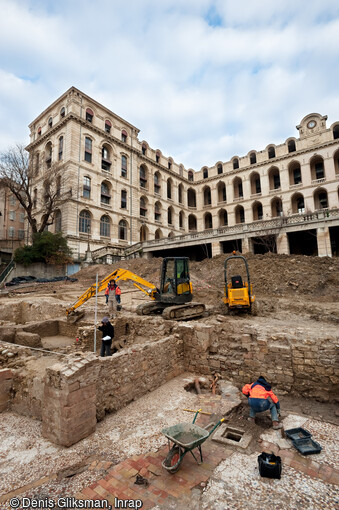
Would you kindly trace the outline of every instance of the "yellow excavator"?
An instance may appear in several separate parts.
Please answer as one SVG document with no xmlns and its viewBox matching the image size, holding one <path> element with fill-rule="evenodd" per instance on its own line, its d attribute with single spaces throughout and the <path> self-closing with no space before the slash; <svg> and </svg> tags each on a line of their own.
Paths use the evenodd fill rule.
<svg viewBox="0 0 339 510">
<path fill-rule="evenodd" d="M 162 314 L 163 318 L 174 320 L 185 320 L 200 317 L 205 313 L 205 305 L 201 303 L 196 303 L 192 302 L 193 297 L 189 271 L 189 259 L 186 257 L 168 257 L 163 259 L 161 270 L 161 275 L 160 288 L 128 270 L 119 268 L 110 274 L 98 283 L 97 293 L 104 290 L 110 281 L 128 280 L 134 283 L 132 284 L 150 297 L 151 302 L 142 304 L 137 307 L 137 313 L 140 315 Z M 77 300 L 71 307 L 66 310 L 67 316 L 74 314 L 76 309 L 96 294 L 96 284 L 92 284 Z"/>
<path fill-rule="evenodd" d="M 247 261 L 244 257 L 233 252 L 232 256 L 228 257 L 225 261 L 224 266 L 224 278 L 225 282 L 224 291 L 224 296 L 223 300 L 227 307 L 227 311 L 232 311 L 241 310 L 251 312 L 254 316 L 256 313 L 255 298 L 250 280 L 249 270 Z M 229 278 L 229 265 L 236 260 L 243 262 L 245 266 L 247 279 L 244 283 L 242 276 L 238 274 Z"/>
</svg>

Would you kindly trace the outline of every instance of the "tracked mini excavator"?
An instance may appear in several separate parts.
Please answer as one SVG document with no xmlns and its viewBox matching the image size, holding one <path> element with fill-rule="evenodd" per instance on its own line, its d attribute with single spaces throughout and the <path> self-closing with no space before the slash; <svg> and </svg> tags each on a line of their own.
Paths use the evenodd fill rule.
<svg viewBox="0 0 339 510">
<path fill-rule="evenodd" d="M 132 284 L 150 297 L 151 302 L 140 304 L 137 308 L 138 315 L 145 315 L 162 314 L 162 318 L 174 320 L 186 320 L 201 317 L 205 311 L 205 305 L 201 303 L 196 303 L 192 302 L 193 297 L 189 271 L 189 259 L 185 257 L 169 257 L 163 259 L 161 270 L 161 275 L 160 288 L 128 270 L 119 268 L 99 282 L 97 291 L 99 292 L 105 289 L 110 281 L 128 280 L 134 283 Z M 67 316 L 74 315 L 76 310 L 80 306 L 96 294 L 96 284 L 94 284 L 86 290 L 71 307 L 66 310 Z"/>
<path fill-rule="evenodd" d="M 227 307 L 227 311 L 246 311 L 255 315 L 256 311 L 255 295 L 253 293 L 252 285 L 250 281 L 250 275 L 247 261 L 244 257 L 233 252 L 232 256 L 228 257 L 225 261 L 224 266 L 224 278 L 225 282 L 224 291 L 224 296 L 223 300 Z M 242 276 L 238 274 L 231 277 L 229 275 L 229 265 L 234 261 L 244 263 L 247 277 L 247 281 L 243 281 Z"/>
</svg>

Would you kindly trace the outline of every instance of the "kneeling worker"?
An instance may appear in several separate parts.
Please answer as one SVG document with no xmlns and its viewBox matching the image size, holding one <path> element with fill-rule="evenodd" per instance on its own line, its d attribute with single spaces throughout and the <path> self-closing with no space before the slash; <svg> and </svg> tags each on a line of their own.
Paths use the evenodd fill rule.
<svg viewBox="0 0 339 510">
<path fill-rule="evenodd" d="M 111 349 L 112 341 L 114 337 L 114 328 L 112 324 L 110 322 L 108 317 L 104 317 L 101 322 L 102 322 L 102 325 L 97 328 L 102 332 L 102 342 L 100 354 L 101 357 L 107 356 L 111 356 Z"/>
<path fill-rule="evenodd" d="M 242 389 L 243 394 L 248 397 L 248 402 L 250 406 L 250 414 L 249 421 L 254 422 L 256 413 L 265 411 L 269 409 L 270 411 L 273 424 L 273 429 L 278 429 L 282 428 L 282 424 L 278 420 L 278 413 L 280 416 L 280 404 L 277 396 L 273 392 L 270 385 L 263 376 L 260 376 L 257 381 L 251 384 L 246 384 Z"/>
</svg>

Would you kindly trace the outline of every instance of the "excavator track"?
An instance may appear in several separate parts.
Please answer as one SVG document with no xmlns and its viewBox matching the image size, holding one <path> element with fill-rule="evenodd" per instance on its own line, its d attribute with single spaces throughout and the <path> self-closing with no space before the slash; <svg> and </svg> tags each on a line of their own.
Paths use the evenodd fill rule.
<svg viewBox="0 0 339 510">
<path fill-rule="evenodd" d="M 167 307 L 163 310 L 162 316 L 164 319 L 171 320 L 187 320 L 196 318 L 204 316 L 205 310 L 205 305 L 201 303 L 196 303 L 192 302 L 186 304 Z"/>
<path fill-rule="evenodd" d="M 138 305 L 136 310 L 138 315 L 151 315 L 162 314 L 164 307 L 160 303 L 152 302 L 150 303 L 143 303 L 139 305 Z"/>
</svg>

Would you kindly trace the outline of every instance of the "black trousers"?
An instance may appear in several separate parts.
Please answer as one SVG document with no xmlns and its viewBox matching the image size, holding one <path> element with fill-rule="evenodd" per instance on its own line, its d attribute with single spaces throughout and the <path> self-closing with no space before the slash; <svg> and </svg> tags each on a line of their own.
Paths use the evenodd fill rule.
<svg viewBox="0 0 339 510">
<path fill-rule="evenodd" d="M 112 340 L 106 341 L 102 341 L 100 355 L 101 357 L 110 356 L 111 356 L 111 350 Z"/>
</svg>

